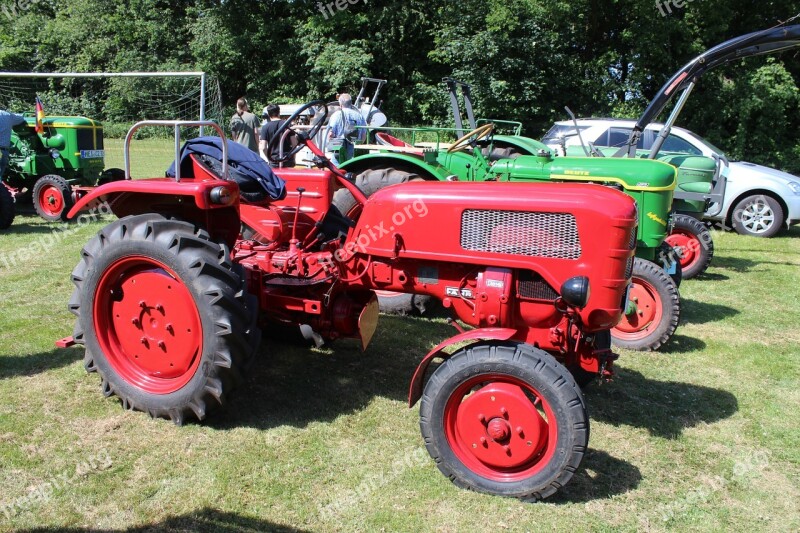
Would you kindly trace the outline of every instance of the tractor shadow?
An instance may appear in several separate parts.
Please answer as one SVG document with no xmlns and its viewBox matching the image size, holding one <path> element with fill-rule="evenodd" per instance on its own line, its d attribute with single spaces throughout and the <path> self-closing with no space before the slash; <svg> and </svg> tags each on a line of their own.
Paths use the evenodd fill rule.
<svg viewBox="0 0 800 533">
<path fill-rule="evenodd" d="M 83 354 L 83 350 L 69 348 L 65 349 L 56 349 L 46 353 L 41 353 L 33 355 L 13 356 L 0 356 L 0 379 L 9 379 L 22 376 L 31 376 L 55 369 L 68 366 L 81 359 Z"/>
<path fill-rule="evenodd" d="M 232 398 L 227 408 L 218 416 L 211 417 L 207 424 L 221 430 L 243 427 L 266 429 L 284 425 L 303 427 L 312 422 L 331 421 L 344 414 L 349 414 L 365 408 L 375 397 L 382 397 L 406 404 L 410 382 L 417 365 L 433 346 L 456 333 L 453 326 L 420 318 L 382 316 L 376 333 L 366 352 L 360 351 L 360 342 L 352 340 L 336 341 L 330 348 L 312 349 L 307 344 L 264 337 L 259 354 L 260 360 L 256 361 L 245 383 Z"/>
<path fill-rule="evenodd" d="M 52 532 L 81 533 L 140 533 L 163 532 L 204 532 L 211 531 L 223 533 L 257 532 L 280 533 L 301 533 L 308 531 L 278 524 L 264 520 L 244 516 L 234 513 L 225 512 L 210 508 L 204 508 L 200 510 L 182 515 L 167 518 L 160 522 L 122 529 L 47 527 L 17 530 L 21 533 L 45 533 Z"/>
<path fill-rule="evenodd" d="M 714 256 L 712 265 L 715 270 L 726 270 L 738 273 L 745 273 L 750 272 L 753 268 L 759 266 L 760 262 L 742 258 L 723 256 Z"/>
<path fill-rule="evenodd" d="M 703 340 L 678 334 L 674 334 L 658 351 L 659 353 L 666 354 L 684 354 L 703 351 L 707 345 Z"/>
<path fill-rule="evenodd" d="M 723 274 L 715 273 L 706 271 L 695 278 L 699 281 L 726 281 L 730 279 L 730 277 Z"/>
<path fill-rule="evenodd" d="M 671 381 L 657 381 L 648 379 L 638 372 L 623 368 L 618 368 L 616 378 L 612 383 L 600 386 L 590 386 L 584 392 L 592 419 L 616 426 L 624 425 L 646 429 L 651 435 L 668 439 L 675 439 L 680 437 L 684 429 L 705 423 L 712 423 L 729 417 L 738 411 L 738 402 L 735 396 L 727 391 L 703 386 Z"/>
<path fill-rule="evenodd" d="M 723 320 L 741 313 L 739 310 L 728 306 L 710 303 L 697 300 L 686 299 L 682 299 L 681 304 L 681 324 L 706 324 Z"/>
<path fill-rule="evenodd" d="M 41 224 L 33 224 L 25 222 L 17 223 L 19 222 L 14 222 L 10 227 L 3 231 L 4 234 L 9 235 L 22 235 L 41 234 L 52 233 L 59 230 L 57 223 L 49 224 L 43 221 Z"/>
<path fill-rule="evenodd" d="M 604 500 L 636 489 L 643 478 L 639 468 L 628 462 L 614 457 L 605 451 L 588 448 L 580 467 L 568 483 L 553 496 L 547 500 L 548 503 L 563 504 L 584 503 L 596 500 Z"/>
</svg>

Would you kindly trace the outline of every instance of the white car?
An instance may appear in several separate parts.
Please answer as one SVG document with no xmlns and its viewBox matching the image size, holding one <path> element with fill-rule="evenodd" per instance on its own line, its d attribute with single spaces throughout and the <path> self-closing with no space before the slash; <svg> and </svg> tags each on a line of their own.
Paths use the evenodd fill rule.
<svg viewBox="0 0 800 533">
<path fill-rule="evenodd" d="M 761 237 L 773 237 L 781 228 L 800 223 L 800 178 L 785 172 L 743 161 L 729 161 L 727 169 L 723 169 L 723 175 L 728 175 L 722 208 L 717 204 L 711 204 L 706 212 L 706 219 L 724 223 L 726 227 L 732 227 L 740 234 Z M 600 147 L 624 146 L 635 124 L 635 120 L 593 118 L 577 120 L 579 132 L 585 143 Z M 724 152 L 701 137 L 683 128 L 673 127 L 661 150 L 667 152 L 676 152 L 711 157 L 718 156 L 727 162 Z M 563 147 L 581 145 L 573 121 L 559 121 L 549 130 L 542 141 L 556 153 L 563 154 Z M 644 131 L 636 148 L 649 150 L 663 124 L 651 123 Z"/>
</svg>

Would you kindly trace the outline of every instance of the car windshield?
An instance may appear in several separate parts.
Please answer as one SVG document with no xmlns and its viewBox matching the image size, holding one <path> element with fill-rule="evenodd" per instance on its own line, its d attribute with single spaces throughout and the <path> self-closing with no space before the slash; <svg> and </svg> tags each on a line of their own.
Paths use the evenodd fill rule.
<svg viewBox="0 0 800 533">
<path fill-rule="evenodd" d="M 576 135 L 577 131 L 581 131 L 586 130 L 590 126 L 579 126 L 577 130 L 574 124 L 554 124 L 545 135 L 541 141 L 546 144 L 548 143 L 559 142 L 565 136 L 571 136 Z"/>
<path fill-rule="evenodd" d="M 702 137 L 694 133 L 690 134 L 695 138 L 696 138 L 697 142 L 702 144 L 706 146 L 710 150 L 719 155 L 725 155 L 725 152 L 721 149 L 717 147 Z"/>
</svg>

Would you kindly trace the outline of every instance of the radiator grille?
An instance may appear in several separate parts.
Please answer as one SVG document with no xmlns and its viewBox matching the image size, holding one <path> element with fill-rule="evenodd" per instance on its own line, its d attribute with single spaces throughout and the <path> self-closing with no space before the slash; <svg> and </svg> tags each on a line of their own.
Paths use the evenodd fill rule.
<svg viewBox="0 0 800 533">
<path fill-rule="evenodd" d="M 576 220 L 572 214 L 489 210 L 465 210 L 462 215 L 461 232 L 461 245 L 465 250 L 469 250 L 539 257 L 565 259 L 577 259 L 582 255 Z"/>
<path fill-rule="evenodd" d="M 627 262 L 625 273 L 625 279 L 631 279 L 634 261 L 635 257 L 630 257 Z"/>
<path fill-rule="evenodd" d="M 628 249 L 632 250 L 636 248 L 637 238 L 638 228 L 634 227 L 631 232 Z"/>
<path fill-rule="evenodd" d="M 534 276 L 533 279 L 520 279 L 518 286 L 519 297 L 526 299 L 534 299 L 551 301 L 555 301 L 558 297 L 557 292 L 539 276 Z"/>
</svg>

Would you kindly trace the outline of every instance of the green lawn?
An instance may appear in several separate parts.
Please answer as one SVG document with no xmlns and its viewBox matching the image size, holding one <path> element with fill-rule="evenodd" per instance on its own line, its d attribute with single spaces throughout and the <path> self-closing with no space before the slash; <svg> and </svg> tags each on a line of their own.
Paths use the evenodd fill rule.
<svg viewBox="0 0 800 533">
<path fill-rule="evenodd" d="M 131 174 L 134 179 L 141 178 L 163 177 L 165 172 L 175 159 L 174 150 L 174 142 L 169 139 L 152 138 L 154 139 L 137 139 L 132 142 L 130 155 L 131 163 Z M 123 139 L 104 139 L 105 156 L 105 168 L 124 168 Z"/>
<path fill-rule="evenodd" d="M 455 332 L 441 320 L 383 317 L 372 346 L 362 355 L 354 342 L 342 342 L 327 350 L 308 350 L 272 341 L 261 346 L 261 360 L 227 409 L 203 425 L 179 426 L 122 409 L 115 398 L 103 398 L 96 374 L 87 375 L 82 366 L 82 349 L 55 349 L 54 340 L 72 334 L 73 317 L 65 309 L 72 289 L 69 277 L 83 245 L 103 222 L 57 231 L 34 217 L 22 216 L 0 238 L 0 282 L 4 299 L 0 320 L 0 530 L 33 530 L 238 531 L 547 531 L 619 530 L 790 531 L 800 530 L 800 425 L 797 421 L 800 391 L 800 227 L 769 241 L 715 232 L 717 256 L 703 279 L 686 281 L 681 287 L 684 313 L 677 337 L 659 354 L 622 353 L 615 382 L 586 390 L 592 425 L 590 449 L 579 472 L 559 495 L 542 503 L 530 504 L 459 490 L 440 474 L 426 454 L 418 427 L 418 409 L 405 406 L 407 387 L 417 361 L 441 339 Z"/>
</svg>

